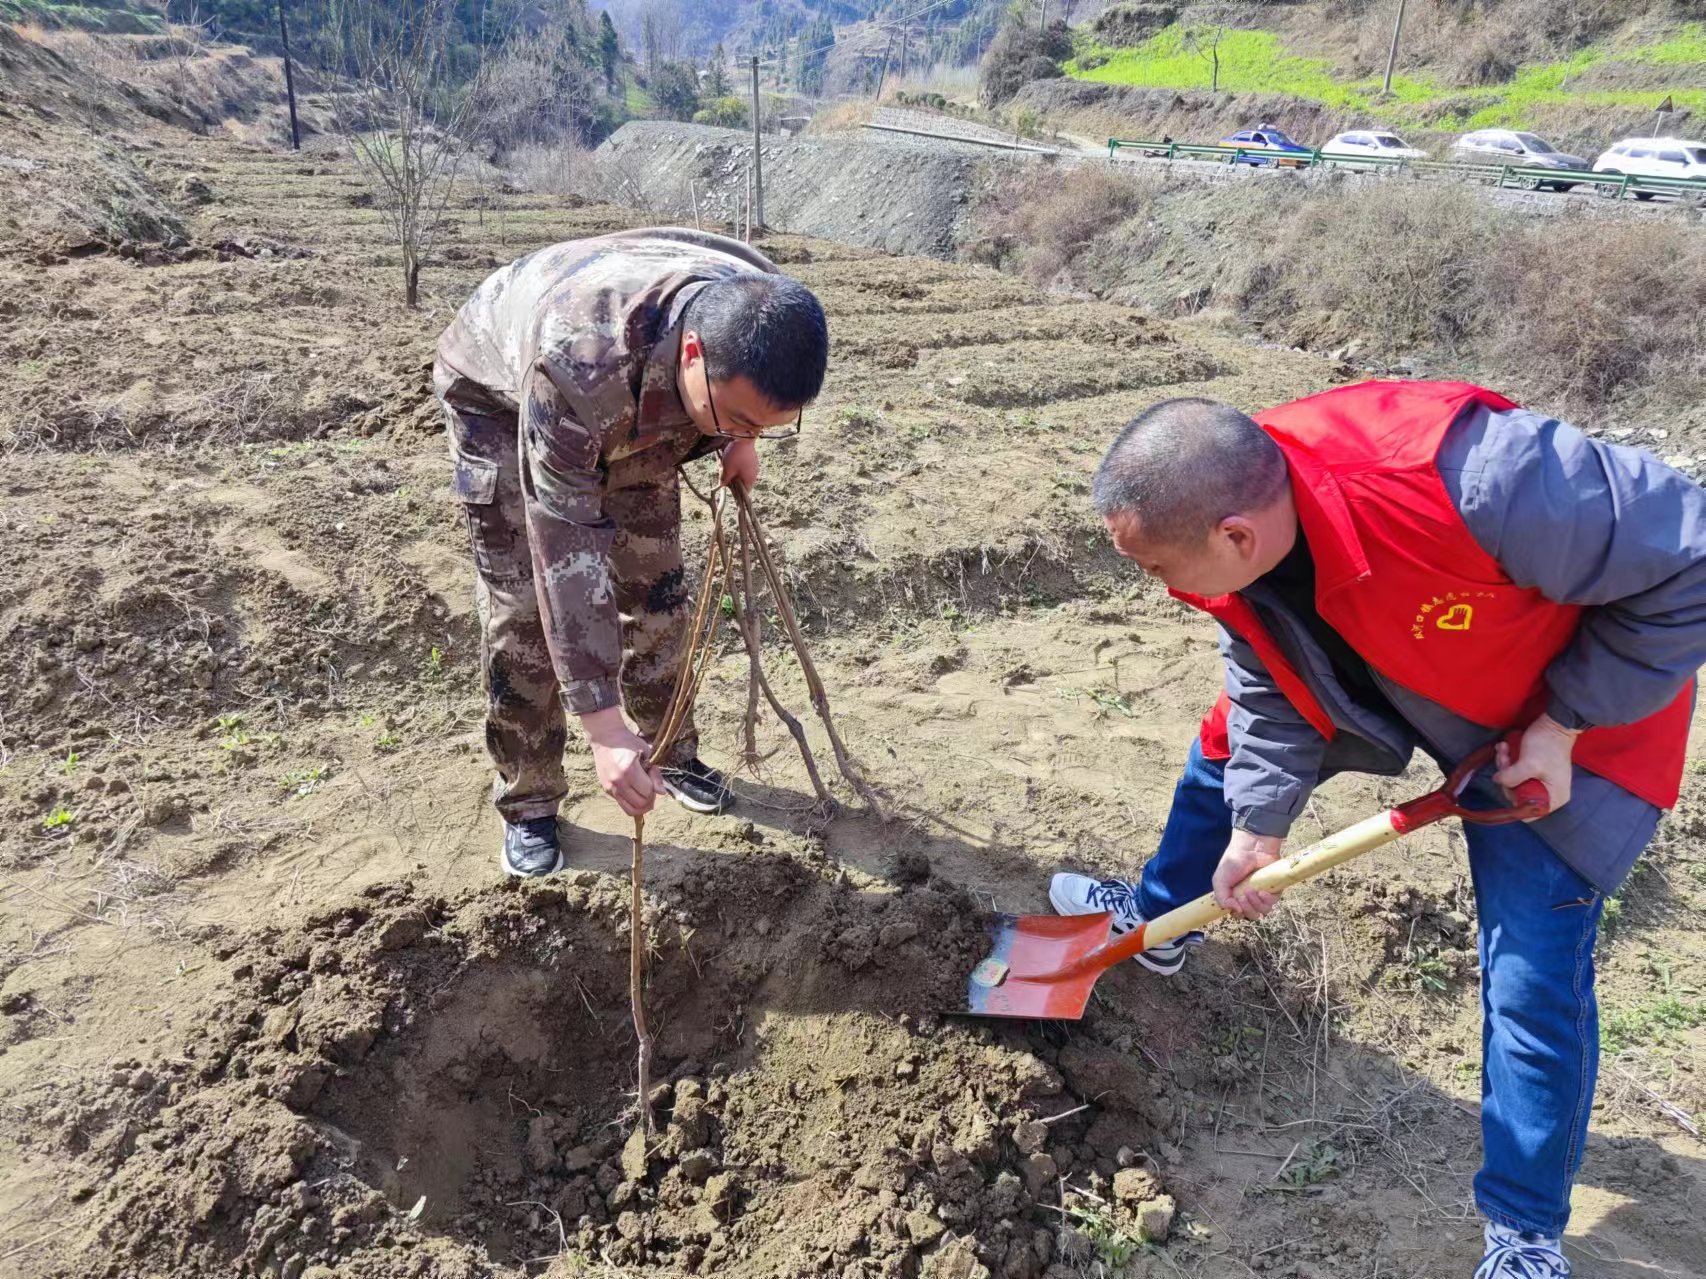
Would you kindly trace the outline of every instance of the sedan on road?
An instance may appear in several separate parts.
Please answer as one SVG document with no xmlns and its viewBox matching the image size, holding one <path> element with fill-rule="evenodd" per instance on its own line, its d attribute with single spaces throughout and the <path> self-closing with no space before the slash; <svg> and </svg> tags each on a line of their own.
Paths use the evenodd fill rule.
<svg viewBox="0 0 1706 1279">
<path fill-rule="evenodd" d="M 1429 158 L 1426 151 L 1410 146 L 1394 133 L 1380 130 L 1363 130 L 1341 133 L 1321 147 L 1322 154 L 1338 158 L 1369 158 L 1389 160 L 1412 160 Z"/>
<path fill-rule="evenodd" d="M 1589 171 L 1590 167 L 1586 158 L 1558 151 L 1538 136 L 1527 132 L 1504 129 L 1486 129 L 1463 135 L 1452 147 L 1452 159 L 1470 163 L 1504 165 L 1533 169 Z M 1577 183 L 1536 179 L 1531 185 L 1567 192 Z"/>
<path fill-rule="evenodd" d="M 1232 162 L 1258 166 L 1285 165 L 1302 165 L 1311 154 L 1310 149 L 1289 138 L 1284 132 L 1266 125 L 1254 129 L 1241 131 L 1221 140 L 1220 145 L 1226 147 L 1236 147 L 1248 152 L 1267 153 L 1263 154 L 1246 154 L 1238 157 Z"/>
</svg>

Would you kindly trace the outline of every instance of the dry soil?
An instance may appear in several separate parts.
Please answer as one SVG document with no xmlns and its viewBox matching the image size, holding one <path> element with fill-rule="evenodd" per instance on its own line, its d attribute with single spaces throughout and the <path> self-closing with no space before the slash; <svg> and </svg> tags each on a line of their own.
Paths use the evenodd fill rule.
<svg viewBox="0 0 1706 1279">
<path fill-rule="evenodd" d="M 656 1139 L 635 1141 L 633 1041 L 626 1005 L 628 828 L 572 745 L 568 873 L 523 887 L 500 878 L 482 743 L 471 569 L 426 376 L 432 338 L 485 271 L 539 244 L 633 224 L 634 214 L 539 197 L 471 192 L 452 206 L 419 313 L 405 310 L 383 223 L 347 164 L 161 132 L 128 159 L 184 220 L 175 247 L 18 232 L 0 253 L 0 537 L 0 1274 L 83 1277 L 656 1275 L 1385 1277 L 1467 1275 L 1479 1251 L 1468 1182 L 1478 1160 L 1473 911 L 1458 834 L 1438 829 L 1296 894 L 1266 926 L 1226 926 L 1169 982 L 1132 967 L 1105 977 L 1083 1023 L 992 1026 L 949 1017 L 993 910 L 1039 911 L 1052 869 L 1130 872 L 1151 848 L 1195 722 L 1219 683 L 1212 632 L 1115 560 L 1087 508 L 1087 476 L 1116 425 L 1159 395 L 1203 392 L 1254 409 L 1345 377 L 1332 363 L 1109 305 L 1047 294 L 992 272 L 783 237 L 764 246 L 823 297 L 836 343 L 831 381 L 797 441 L 766 448 L 760 493 L 848 742 L 891 810 L 880 821 L 839 781 L 840 813 L 820 814 L 779 725 L 761 724 L 765 763 L 739 777 L 740 808 L 723 818 L 654 815 L 646 907 L 657 1045 Z M 1701 1002 L 1702 784 L 1692 771 L 1683 805 L 1619 901 L 1600 954 L 1609 1051 L 1568 1246 L 1586 1275 L 1706 1274 Z M 1342 779 L 1323 788 L 1297 834 L 1305 839 L 1433 784 L 1423 767 L 1392 783 Z M 738 763 L 746 660 L 725 646 L 701 696 L 707 755 Z M 772 624 L 767 659 L 782 698 L 805 713 L 804 687 Z M 34 145 L 90 143 L 42 125 Z M 689 500 L 695 557 L 706 520 Z"/>
</svg>

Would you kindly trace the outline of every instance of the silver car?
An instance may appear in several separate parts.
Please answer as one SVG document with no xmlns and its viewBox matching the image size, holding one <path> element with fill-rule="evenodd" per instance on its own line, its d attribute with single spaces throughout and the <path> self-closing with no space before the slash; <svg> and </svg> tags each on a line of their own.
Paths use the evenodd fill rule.
<svg viewBox="0 0 1706 1279">
<path fill-rule="evenodd" d="M 1558 151 L 1533 133 L 1505 129 L 1486 129 L 1464 135 L 1451 147 L 1451 158 L 1463 162 L 1481 164 L 1498 164 L 1524 168 L 1587 171 L 1592 167 L 1585 158 Z M 1538 180 L 1534 185 L 1567 192 L 1576 184 L 1571 182 Z"/>
</svg>

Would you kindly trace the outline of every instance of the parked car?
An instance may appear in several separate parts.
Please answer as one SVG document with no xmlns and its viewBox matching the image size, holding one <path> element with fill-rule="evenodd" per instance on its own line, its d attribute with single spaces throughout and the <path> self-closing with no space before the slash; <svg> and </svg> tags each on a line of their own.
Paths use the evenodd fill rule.
<svg viewBox="0 0 1706 1279">
<path fill-rule="evenodd" d="M 1270 153 L 1246 155 L 1234 161 L 1254 166 L 1295 165 L 1302 163 L 1297 159 L 1288 159 L 1283 157 L 1305 157 L 1311 155 L 1311 150 L 1288 137 L 1284 132 L 1264 124 L 1254 129 L 1241 131 L 1221 140 L 1221 146 L 1242 148 L 1247 151 Z"/>
<path fill-rule="evenodd" d="M 1390 160 L 1428 159 L 1428 152 L 1410 146 L 1394 133 L 1380 130 L 1361 130 L 1341 133 L 1321 147 L 1321 152 L 1335 156 L 1368 157 Z"/>
<path fill-rule="evenodd" d="M 1706 143 L 1666 138 L 1628 138 L 1615 143 L 1597 158 L 1593 167 L 1595 172 L 1643 177 L 1706 178 Z M 1637 199 L 1651 200 L 1659 191 L 1636 189 Z"/>
<path fill-rule="evenodd" d="M 1536 135 L 1527 132 L 1504 129 L 1487 129 L 1463 135 L 1452 147 L 1452 158 L 1471 163 L 1508 165 L 1527 168 L 1588 171 L 1590 167 L 1585 158 L 1558 151 Z M 1576 183 L 1541 180 L 1537 185 L 1560 191 L 1569 191 Z"/>
</svg>

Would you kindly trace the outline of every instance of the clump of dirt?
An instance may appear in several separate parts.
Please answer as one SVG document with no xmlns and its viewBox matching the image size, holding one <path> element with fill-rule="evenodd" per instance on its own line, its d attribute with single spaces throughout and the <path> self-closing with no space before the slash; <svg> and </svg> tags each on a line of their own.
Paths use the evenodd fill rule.
<svg viewBox="0 0 1706 1279">
<path fill-rule="evenodd" d="M 1362 908 L 1383 951 L 1384 968 L 1379 977 L 1388 986 L 1427 992 L 1439 992 L 1474 978 L 1478 970 L 1474 895 L 1460 882 L 1443 896 L 1415 886 L 1399 887 L 1379 882 L 1370 885 Z"/>
<path fill-rule="evenodd" d="M 235 993 L 174 1057 L 122 1060 L 78 1090 L 46 1092 L 29 1130 L 79 1162 L 74 1199 L 91 1203 L 97 1223 L 54 1273 L 85 1274 L 88 1255 L 111 1257 L 103 1276 L 181 1275 L 492 1275 L 536 1259 L 600 1259 L 623 1268 L 728 1275 L 910 1275 L 931 1255 L 939 1273 L 1037 1279 L 1054 1258 L 1060 1176 L 1117 1189 L 1133 1231 L 1172 1217 L 1159 1178 L 1131 1167 L 1156 1137 L 1153 1091 L 1131 1060 L 1094 1046 L 1029 1043 L 1017 1029 L 946 1020 L 985 941 L 974 904 L 935 879 L 881 895 L 856 891 L 827 862 L 816 868 L 784 852 L 723 858 L 646 904 L 651 953 L 646 1003 L 657 1038 L 656 1132 L 637 1129 L 627 985 L 627 889 L 618 878 L 591 873 L 444 900 L 401 886 L 381 886 L 295 926 L 214 943 Z"/>
</svg>

